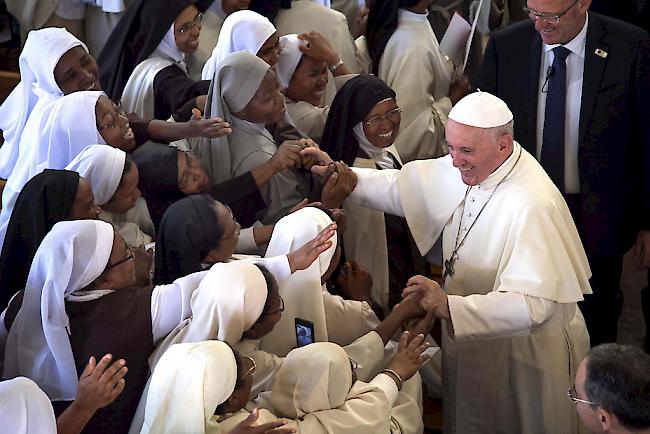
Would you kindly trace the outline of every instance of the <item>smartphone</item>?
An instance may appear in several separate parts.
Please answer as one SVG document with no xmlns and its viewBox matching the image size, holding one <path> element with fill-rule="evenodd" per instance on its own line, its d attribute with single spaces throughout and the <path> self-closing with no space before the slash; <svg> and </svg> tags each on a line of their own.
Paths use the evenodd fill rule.
<svg viewBox="0 0 650 434">
<path fill-rule="evenodd" d="M 314 327 L 313 322 L 299 318 L 295 318 L 295 328 L 297 347 L 301 347 L 315 342 L 314 337 Z"/>
</svg>

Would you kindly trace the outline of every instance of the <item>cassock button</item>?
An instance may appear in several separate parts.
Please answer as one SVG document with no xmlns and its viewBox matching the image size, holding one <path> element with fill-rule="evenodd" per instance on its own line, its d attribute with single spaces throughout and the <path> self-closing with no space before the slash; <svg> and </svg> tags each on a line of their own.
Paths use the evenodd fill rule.
<svg viewBox="0 0 650 434">
<path fill-rule="evenodd" d="M 473 202 L 471 203 L 475 202 L 475 198 L 473 197 L 471 197 L 470 200 L 470 202 Z"/>
<path fill-rule="evenodd" d="M 472 213 L 470 212 L 468 212 L 467 215 L 468 218 L 471 218 L 472 217 Z"/>
</svg>

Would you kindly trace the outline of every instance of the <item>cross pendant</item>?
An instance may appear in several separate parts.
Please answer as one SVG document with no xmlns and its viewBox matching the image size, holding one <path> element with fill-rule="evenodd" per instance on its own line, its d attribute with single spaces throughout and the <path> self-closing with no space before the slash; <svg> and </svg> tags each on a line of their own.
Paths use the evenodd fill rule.
<svg viewBox="0 0 650 434">
<path fill-rule="evenodd" d="M 443 283 L 445 281 L 447 277 L 453 277 L 453 276 L 455 272 L 454 268 L 455 262 L 457 258 L 457 254 L 453 253 L 451 257 L 447 260 L 444 261 Z"/>
</svg>

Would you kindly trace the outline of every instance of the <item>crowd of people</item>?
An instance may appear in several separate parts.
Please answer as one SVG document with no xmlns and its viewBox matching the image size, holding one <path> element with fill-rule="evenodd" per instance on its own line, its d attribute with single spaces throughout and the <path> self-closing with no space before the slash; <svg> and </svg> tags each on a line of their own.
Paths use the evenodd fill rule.
<svg viewBox="0 0 650 434">
<path fill-rule="evenodd" d="M 6 0 L 7 8 L 20 25 L 24 43 L 19 60 L 20 82 L 0 106 L 2 201 L 0 227 L 0 431 L 9 433 L 302 434 L 424 433 L 423 399 L 442 399 L 444 434 L 650 433 L 650 356 L 636 347 L 615 344 L 622 303 L 620 285 L 623 256 L 629 250 L 638 269 L 650 267 L 650 63 L 649 7 L 644 0 L 630 0 L 614 10 L 595 0 L 459 1 L 415 0 L 115 0 Z M 455 10 L 473 25 L 464 62 L 450 56 L 439 42 Z M 650 288 L 642 293 L 644 311 L 650 315 Z"/>
</svg>

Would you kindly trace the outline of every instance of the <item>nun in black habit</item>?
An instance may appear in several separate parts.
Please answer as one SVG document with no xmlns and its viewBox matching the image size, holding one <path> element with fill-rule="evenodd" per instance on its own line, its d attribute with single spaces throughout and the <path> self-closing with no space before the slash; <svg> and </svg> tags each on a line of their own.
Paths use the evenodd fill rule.
<svg viewBox="0 0 650 434">
<path fill-rule="evenodd" d="M 91 186 L 76 172 L 64 170 L 53 170 L 47 169 L 33 178 L 24 186 L 17 199 L 8 226 L 0 258 L 0 311 L 6 308 L 12 296 L 25 286 L 33 258 L 43 239 L 57 222 L 65 220 L 96 219 L 100 209 L 95 205 Z"/>
<path fill-rule="evenodd" d="M 175 202 L 191 194 L 207 193 L 217 200 L 231 207 L 234 215 L 245 227 L 251 226 L 255 221 L 255 214 L 266 207 L 252 172 L 248 172 L 220 184 L 214 185 L 199 160 L 191 154 L 173 147 L 167 146 L 152 142 L 147 142 L 132 153 L 132 157 L 139 169 L 139 187 L 146 201 L 152 221 L 157 232 L 163 215 L 167 209 Z"/>
<path fill-rule="evenodd" d="M 201 13 L 197 7 L 204 9 L 204 3 L 193 0 L 141 0 L 131 6 L 121 19 L 111 34 L 98 59 L 100 67 L 100 80 L 105 91 L 115 101 L 122 100 L 123 106 L 128 112 L 134 112 L 143 118 L 167 119 L 175 112 L 183 107 L 185 103 L 190 103 L 202 110 L 202 104 L 197 105 L 196 97 L 207 94 L 209 87 L 209 80 L 195 81 L 189 78 L 184 58 L 186 53 L 191 53 L 197 49 L 200 30 Z"/>
<path fill-rule="evenodd" d="M 350 80 L 340 89 L 331 105 L 321 141 L 321 149 L 328 153 L 333 160 L 345 162 L 348 166 L 382 169 L 401 169 L 402 163 L 393 143 L 399 132 L 401 110 L 397 105 L 395 92 L 379 78 L 368 75 L 358 75 Z M 347 219 L 347 228 L 343 235 L 343 251 L 346 260 L 355 260 L 369 270 L 374 282 L 371 295 L 374 302 L 382 307 L 386 312 L 401 300 L 401 292 L 410 276 L 424 273 L 424 262 L 418 253 L 407 225 L 404 219 L 347 203 L 343 205 Z"/>
</svg>

